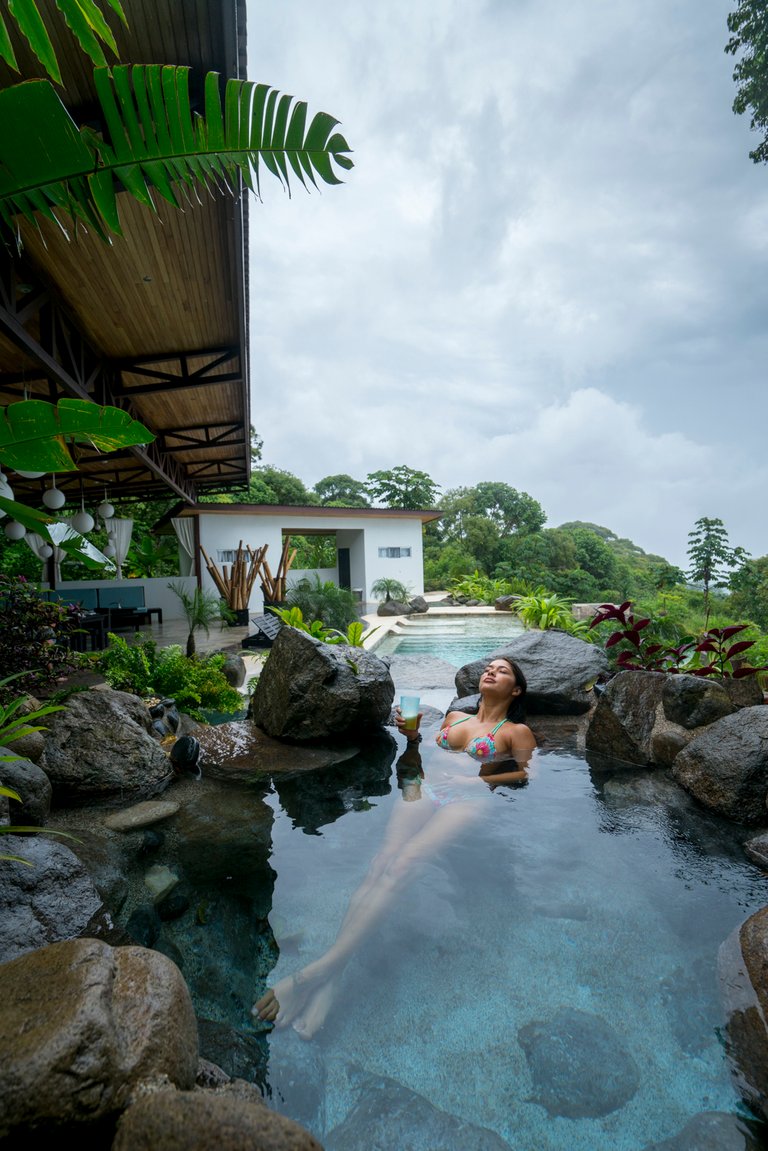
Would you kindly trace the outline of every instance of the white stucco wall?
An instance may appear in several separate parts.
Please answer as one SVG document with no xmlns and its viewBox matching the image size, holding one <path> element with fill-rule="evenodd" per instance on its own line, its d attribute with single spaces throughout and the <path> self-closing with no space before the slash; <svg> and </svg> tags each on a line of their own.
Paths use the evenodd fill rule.
<svg viewBox="0 0 768 1151">
<path fill-rule="evenodd" d="M 276 515 L 262 514 L 201 514 L 199 527 L 201 545 L 219 568 L 218 551 L 236 551 L 241 540 L 255 550 L 268 543 L 267 559 L 274 576 L 281 552 L 283 531 L 299 535 L 322 528 L 324 533 L 336 535 L 337 548 L 348 547 L 350 552 L 350 586 L 362 590 L 364 601 L 371 601 L 370 587 L 378 578 L 387 577 L 401 581 L 415 594 L 423 593 L 422 519 L 397 516 L 358 517 L 352 514 L 317 517 L 284 511 Z M 398 558 L 380 557 L 377 551 L 384 547 L 411 548 L 411 556 Z M 249 606 L 252 613 L 261 611 L 263 603 L 260 582 L 257 578 Z M 212 578 L 203 571 L 204 587 L 216 590 Z M 330 574 L 320 573 L 322 578 L 338 579 L 338 572 Z"/>
</svg>

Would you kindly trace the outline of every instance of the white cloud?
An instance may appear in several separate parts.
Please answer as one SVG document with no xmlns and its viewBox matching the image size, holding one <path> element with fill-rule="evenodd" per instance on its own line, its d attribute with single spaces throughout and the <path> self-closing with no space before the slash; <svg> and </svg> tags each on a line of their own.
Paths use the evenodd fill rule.
<svg viewBox="0 0 768 1151">
<path fill-rule="evenodd" d="M 764 463 L 768 173 L 750 164 L 748 126 L 731 114 L 733 61 L 723 53 L 729 0 L 714 3 L 617 0 L 510 2 L 384 0 L 372 8 L 347 0 L 282 0 L 249 13 L 255 74 L 340 117 L 357 164 L 343 187 L 289 200 L 271 185 L 251 214 L 254 420 L 265 441 L 265 457 L 310 482 L 342 470 L 358 476 L 402 462 L 426 470 L 445 487 L 501 478 L 541 500 L 551 523 L 577 518 L 604 524 L 646 548 L 683 562 L 687 532 L 701 514 L 723 518 L 733 540 L 760 555 L 768 551 L 760 514 L 766 478 Z"/>
</svg>

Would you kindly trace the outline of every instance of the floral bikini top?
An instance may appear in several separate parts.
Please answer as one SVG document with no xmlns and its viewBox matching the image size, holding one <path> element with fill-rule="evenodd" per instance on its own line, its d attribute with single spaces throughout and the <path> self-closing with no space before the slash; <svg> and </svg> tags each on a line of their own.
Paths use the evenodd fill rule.
<svg viewBox="0 0 768 1151">
<path fill-rule="evenodd" d="M 507 720 L 503 718 L 487 735 L 479 736 L 470 741 L 465 748 L 461 749 L 452 748 L 448 741 L 448 732 L 453 727 L 474 717 L 468 715 L 442 728 L 436 738 L 436 744 L 444 750 L 462 750 L 468 754 L 474 759 L 479 760 L 491 758 L 495 755 L 496 751 L 494 736 Z"/>
</svg>

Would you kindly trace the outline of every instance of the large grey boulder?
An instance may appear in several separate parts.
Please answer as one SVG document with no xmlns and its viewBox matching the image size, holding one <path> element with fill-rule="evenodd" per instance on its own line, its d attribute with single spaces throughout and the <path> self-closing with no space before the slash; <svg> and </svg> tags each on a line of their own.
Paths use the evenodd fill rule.
<svg viewBox="0 0 768 1151">
<path fill-rule="evenodd" d="M 383 725 L 389 716 L 394 696 L 394 685 L 387 666 L 374 654 L 345 644 L 329 645 L 291 627 L 285 627 L 278 634 L 258 681 L 252 701 L 252 718 L 272 738 L 302 742 L 356 734 Z"/>
<path fill-rule="evenodd" d="M 42 755 L 44 747 L 44 739 L 43 732 L 38 730 L 31 730 L 9 742 L 8 746 L 14 754 L 26 758 L 37 764 Z M 48 705 L 33 696 L 26 696 L 21 704 L 17 713 L 18 717 L 26 716 L 33 711 L 37 711 Z M 48 717 L 40 717 L 40 720 L 30 720 L 30 726 L 34 728 L 45 725 Z"/>
<path fill-rule="evenodd" d="M 652 739 L 666 678 L 661 672 L 625 671 L 618 674 L 607 684 L 590 719 L 585 742 L 588 751 L 597 752 L 614 760 L 634 765 L 645 766 L 653 763 Z"/>
<path fill-rule="evenodd" d="M 93 690 L 76 694 L 70 698 L 65 709 L 46 718 L 45 749 L 40 765 L 51 780 L 55 804 L 89 802 L 118 796 L 134 800 L 148 798 L 163 791 L 173 778 L 168 757 L 151 734 L 151 718 L 144 702 L 136 696 L 112 690 Z"/>
<path fill-rule="evenodd" d="M 377 611 L 377 616 L 390 617 L 415 614 L 416 610 L 410 603 L 394 600 L 387 600 L 379 604 Z"/>
<path fill-rule="evenodd" d="M 5 1006 L 0 1019 L 0 1048 L 3 1052 L 3 1089 L 0 1095 L 0 1139 L 12 1134 L 23 1140 L 25 1128 L 48 1133 L 69 1124 L 96 1124 L 122 1112 L 139 1087 L 169 1083 L 187 1091 L 194 1086 L 198 1061 L 197 1029 L 189 992 L 177 967 L 161 954 L 136 947 L 113 948 L 94 939 L 79 939 L 42 948 L 0 967 Z"/>
<path fill-rule="evenodd" d="M 662 698 L 664 715 L 670 721 L 688 729 L 692 729 L 709 724 L 734 712 L 736 708 L 722 682 L 690 675 L 666 675 L 664 679 Z"/>
<path fill-rule="evenodd" d="M 736 1087 L 743 1098 L 756 1113 L 768 1118 L 768 988 L 765 975 L 768 965 L 768 907 L 763 907 L 734 930 L 721 946 L 718 955 L 718 973 L 726 1023 L 726 1047 Z"/>
<path fill-rule="evenodd" d="M 598 677 L 608 669 L 608 660 L 603 650 L 563 631 L 549 629 L 544 631 L 532 630 L 514 638 L 508 644 L 489 653 L 487 657 L 463 666 L 456 675 L 455 686 L 458 697 L 472 696 L 478 689 L 480 676 L 489 660 L 507 656 L 518 662 L 526 677 L 528 688 L 526 704 L 527 711 L 532 714 L 578 714 L 588 711 L 594 704 L 593 686 Z"/>
<path fill-rule="evenodd" d="M 631 1054 L 627 1051 L 619 1034 L 598 1015 L 564 1007 L 551 1020 L 531 1022 L 518 1030 L 518 1038 L 530 1067 L 534 1091 L 533 1098 L 551 1114 L 574 1119 L 607 1115 L 625 1105 L 635 1095 L 640 1084 L 640 1072 Z"/>
<path fill-rule="evenodd" d="M 700 730 L 675 759 L 672 769 L 674 779 L 710 810 L 740 823 L 751 824 L 768 822 L 765 799 L 768 792 L 768 707 L 762 705 L 742 709 Z"/>
<path fill-rule="evenodd" d="M 0 758 L 2 783 L 20 796 L 20 802 L 9 798 L 10 823 L 19 826 L 42 826 L 46 821 L 51 809 L 52 788 L 47 775 L 36 763 L 24 757 L 14 758 L 19 754 L 8 747 L 0 747 Z"/>
<path fill-rule="evenodd" d="M 4 860 L 0 869 L 0 963 L 14 960 L 30 951 L 59 941 L 71 939 L 84 931 L 91 920 L 102 908 L 102 901 L 85 866 L 65 843 L 45 836 L 9 836 L 2 836 L 2 852 L 26 861 L 26 863 Z"/>
</svg>

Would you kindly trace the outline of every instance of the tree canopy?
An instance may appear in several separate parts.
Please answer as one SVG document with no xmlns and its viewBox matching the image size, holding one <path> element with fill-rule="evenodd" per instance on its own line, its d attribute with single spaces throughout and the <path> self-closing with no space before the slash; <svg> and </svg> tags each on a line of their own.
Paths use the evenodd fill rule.
<svg viewBox="0 0 768 1151">
<path fill-rule="evenodd" d="M 737 9 L 729 14 L 727 22 L 731 37 L 725 48 L 726 52 L 738 58 L 734 68 L 733 77 L 737 84 L 737 93 L 733 103 L 733 109 L 736 114 L 750 113 L 750 125 L 752 130 L 763 133 L 761 141 L 749 154 L 754 163 L 768 162 L 768 0 L 738 0 Z"/>
<path fill-rule="evenodd" d="M 364 507 L 371 506 L 367 487 L 364 482 L 356 480 L 348 474 L 327 475 L 314 485 L 314 491 L 323 505 L 341 507 Z"/>
<path fill-rule="evenodd" d="M 421 509 L 433 507 L 440 487 L 425 472 L 413 469 L 405 465 L 399 465 L 391 469 L 369 473 L 367 477 L 367 488 L 372 498 L 387 507 L 409 509 Z"/>
</svg>

